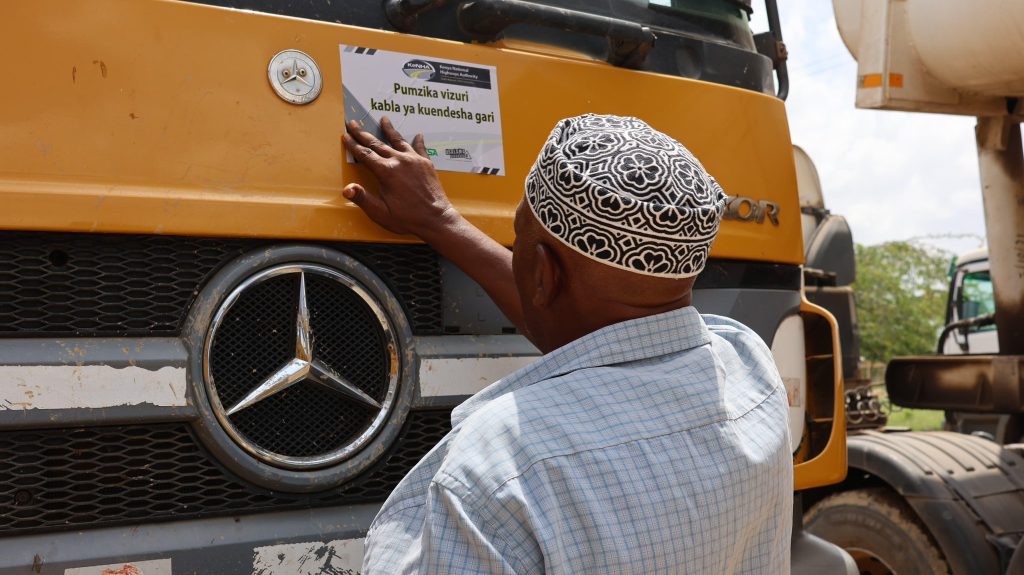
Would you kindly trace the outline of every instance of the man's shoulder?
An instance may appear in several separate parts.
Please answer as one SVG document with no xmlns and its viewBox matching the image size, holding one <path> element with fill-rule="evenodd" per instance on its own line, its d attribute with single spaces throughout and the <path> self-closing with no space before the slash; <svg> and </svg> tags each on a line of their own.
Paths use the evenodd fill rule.
<svg viewBox="0 0 1024 575">
<path fill-rule="evenodd" d="M 763 402 L 774 393 L 779 393 L 785 398 L 785 389 L 771 350 L 765 342 L 754 330 L 742 323 L 727 317 L 710 314 L 702 314 L 711 336 L 711 346 L 721 367 L 724 377 L 724 395 L 729 413 L 733 416 L 738 413 L 744 413 Z"/>
<path fill-rule="evenodd" d="M 701 316 L 710 333 L 722 336 L 728 336 L 734 334 L 739 334 L 745 337 L 751 337 L 763 343 L 761 337 L 752 329 L 746 325 L 736 320 L 729 317 L 713 314 L 703 313 Z"/>
<path fill-rule="evenodd" d="M 484 404 L 461 423 L 449 446 L 448 451 L 434 478 L 435 482 L 463 498 L 486 496 L 520 473 L 530 462 L 529 445 L 523 442 L 524 425 L 530 426 L 520 418 L 515 393 L 508 393 Z"/>
<path fill-rule="evenodd" d="M 774 363 L 770 349 L 760 335 L 748 326 L 732 318 L 711 314 L 701 314 L 714 343 L 727 343 L 736 349 L 742 355 L 752 355 L 751 359 Z"/>
</svg>

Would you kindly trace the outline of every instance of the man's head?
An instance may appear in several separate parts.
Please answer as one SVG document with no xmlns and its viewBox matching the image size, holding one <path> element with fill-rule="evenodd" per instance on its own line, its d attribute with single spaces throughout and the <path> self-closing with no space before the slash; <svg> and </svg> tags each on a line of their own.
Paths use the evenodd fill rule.
<svg viewBox="0 0 1024 575">
<path fill-rule="evenodd" d="M 560 121 L 545 144 L 526 181 L 526 196 L 517 210 L 513 268 L 531 339 L 545 352 L 612 323 L 688 306 L 694 278 L 703 269 L 724 209 L 725 195 L 717 183 L 683 145 L 634 118 L 587 115 Z"/>
</svg>

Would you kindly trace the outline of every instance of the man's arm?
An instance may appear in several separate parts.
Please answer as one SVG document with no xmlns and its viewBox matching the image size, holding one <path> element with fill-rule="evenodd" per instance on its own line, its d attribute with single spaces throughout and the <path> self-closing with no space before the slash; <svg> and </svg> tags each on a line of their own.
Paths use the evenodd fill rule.
<svg viewBox="0 0 1024 575">
<path fill-rule="evenodd" d="M 513 277 L 511 252 L 478 229 L 456 211 L 446 196 L 432 163 L 428 158 L 422 134 L 417 134 L 410 145 L 386 118 L 381 118 L 381 128 L 390 145 L 361 129 L 356 122 L 350 122 L 343 137 L 344 145 L 358 162 L 367 167 L 379 181 L 379 197 L 371 194 L 358 184 L 349 184 L 343 189 L 342 195 L 358 206 L 377 224 L 394 233 L 416 235 L 466 273 L 482 286 L 506 316 L 522 333 L 526 333 L 521 304 Z"/>
<path fill-rule="evenodd" d="M 367 536 L 362 572 L 367 575 L 409 575 L 485 573 L 489 575 L 512 575 L 537 572 L 543 563 L 539 547 L 523 525 L 515 521 L 504 520 L 491 516 L 486 509 L 477 509 L 469 506 L 454 492 L 432 480 L 429 486 L 425 502 L 416 514 L 400 513 L 372 526 Z"/>
</svg>

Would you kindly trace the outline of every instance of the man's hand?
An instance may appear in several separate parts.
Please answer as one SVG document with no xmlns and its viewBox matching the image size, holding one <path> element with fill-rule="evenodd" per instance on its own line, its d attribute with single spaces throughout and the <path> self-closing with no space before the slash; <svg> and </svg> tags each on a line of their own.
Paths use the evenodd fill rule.
<svg viewBox="0 0 1024 575">
<path fill-rule="evenodd" d="M 389 231 L 400 234 L 414 234 L 430 242 L 430 236 L 453 223 L 459 217 L 446 196 L 433 165 L 428 158 L 422 134 L 417 134 L 410 145 L 394 127 L 388 118 L 382 118 L 380 124 L 388 143 L 383 142 L 361 128 L 355 121 L 349 122 L 343 140 L 345 146 L 356 160 L 370 170 L 380 182 L 380 197 L 374 196 L 357 184 L 348 184 L 341 193 L 358 206 L 375 222 Z"/>
<path fill-rule="evenodd" d="M 380 197 L 370 194 L 359 184 L 349 184 L 342 191 L 343 196 L 357 205 L 375 222 L 391 232 L 416 235 L 465 272 L 484 288 L 510 321 L 525 334 L 525 323 L 513 276 L 511 252 L 479 230 L 457 212 L 447 198 L 432 163 L 428 158 L 422 135 L 417 135 L 410 146 L 387 119 L 382 117 L 381 126 L 389 145 L 363 130 L 354 122 L 350 122 L 343 137 L 344 145 L 358 162 L 366 166 L 379 180 Z"/>
</svg>

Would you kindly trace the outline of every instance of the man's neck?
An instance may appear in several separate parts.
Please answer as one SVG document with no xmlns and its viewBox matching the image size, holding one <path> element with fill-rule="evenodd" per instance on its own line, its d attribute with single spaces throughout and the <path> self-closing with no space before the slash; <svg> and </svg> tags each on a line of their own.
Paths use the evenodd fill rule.
<svg viewBox="0 0 1024 575">
<path fill-rule="evenodd" d="M 550 341 L 545 342 L 547 349 L 541 351 L 548 353 L 603 328 L 622 322 L 660 314 L 692 306 L 692 292 L 688 292 L 676 300 L 652 305 L 640 305 L 616 303 L 608 303 L 604 305 L 586 306 L 559 320 L 558 327 L 554 332 Z"/>
</svg>

